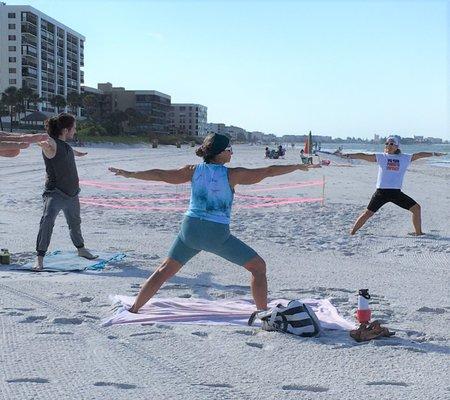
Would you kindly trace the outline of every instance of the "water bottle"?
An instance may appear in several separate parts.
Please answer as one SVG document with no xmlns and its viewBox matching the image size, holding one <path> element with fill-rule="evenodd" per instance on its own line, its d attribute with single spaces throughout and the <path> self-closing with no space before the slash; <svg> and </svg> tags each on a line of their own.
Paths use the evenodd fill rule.
<svg viewBox="0 0 450 400">
<path fill-rule="evenodd" d="M 371 311 L 369 305 L 370 294 L 368 289 L 360 289 L 358 293 L 358 308 L 356 312 L 356 318 L 360 324 L 368 324 L 371 318 Z"/>
<path fill-rule="evenodd" d="M 9 249 L 1 249 L 0 256 L 0 264 L 10 264 L 10 254 L 8 250 Z"/>
</svg>

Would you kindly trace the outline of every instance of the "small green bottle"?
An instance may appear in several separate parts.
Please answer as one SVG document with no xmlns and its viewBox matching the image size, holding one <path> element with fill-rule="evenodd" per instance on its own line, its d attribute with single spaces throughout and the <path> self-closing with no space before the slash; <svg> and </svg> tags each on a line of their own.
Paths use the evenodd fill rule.
<svg viewBox="0 0 450 400">
<path fill-rule="evenodd" d="M 9 249 L 1 249 L 0 256 L 0 264 L 9 265 L 10 263 L 10 254 L 8 250 Z"/>
</svg>

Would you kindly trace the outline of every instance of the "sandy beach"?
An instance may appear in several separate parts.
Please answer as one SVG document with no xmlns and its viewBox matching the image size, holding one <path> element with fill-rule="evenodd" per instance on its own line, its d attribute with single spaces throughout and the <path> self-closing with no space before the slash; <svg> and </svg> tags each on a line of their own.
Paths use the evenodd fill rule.
<svg viewBox="0 0 450 400">
<path fill-rule="evenodd" d="M 82 227 L 87 247 L 95 251 L 127 253 L 126 259 L 98 272 L 68 273 L 29 273 L 0 266 L 0 399 L 355 399 L 448 399 L 450 395 L 449 273 L 450 257 L 450 215 L 449 168 L 437 168 L 424 161 L 413 162 L 406 175 L 403 190 L 422 206 L 424 238 L 406 235 L 413 230 L 410 213 L 391 204 L 384 206 L 354 238 L 348 234 L 355 219 L 366 206 L 376 186 L 377 164 L 331 158 L 331 166 L 268 179 L 255 186 L 238 186 L 230 231 L 253 247 L 267 262 L 270 299 L 328 298 L 345 318 L 354 322 L 358 288 L 370 288 L 373 317 L 397 333 L 395 337 L 358 344 L 346 332 L 327 331 L 317 338 L 301 338 L 251 327 L 176 325 L 160 324 L 101 327 L 101 320 L 111 314 L 109 295 L 133 295 L 164 258 L 178 230 L 189 195 L 189 185 L 174 186 L 115 177 L 106 170 L 110 166 L 132 170 L 171 168 L 199 162 L 192 148 L 133 146 L 87 147 L 88 156 L 76 159 L 81 183 Z M 36 236 L 41 215 L 44 167 L 39 148 L 33 147 L 14 159 L 0 159 L 0 246 L 11 250 L 13 263 L 20 264 L 33 260 Z M 250 297 L 249 272 L 213 255 L 202 253 L 185 265 L 180 273 L 159 290 L 157 296 L 214 299 Z M 288 148 L 285 159 L 266 160 L 263 146 L 236 145 L 231 166 L 257 167 L 299 162 L 299 149 Z M 72 250 L 72 246 L 62 213 L 56 221 L 50 250 Z M 325 182 L 325 202 L 321 203 L 323 178 Z"/>
</svg>

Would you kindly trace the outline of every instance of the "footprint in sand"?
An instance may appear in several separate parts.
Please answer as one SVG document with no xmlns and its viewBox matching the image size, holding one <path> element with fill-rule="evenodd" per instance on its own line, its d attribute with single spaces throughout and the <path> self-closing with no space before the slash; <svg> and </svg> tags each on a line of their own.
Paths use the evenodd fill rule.
<svg viewBox="0 0 450 400">
<path fill-rule="evenodd" d="M 133 337 L 146 336 L 151 335 L 160 334 L 160 332 L 142 332 L 138 333 L 130 334 L 129 337 Z"/>
<path fill-rule="evenodd" d="M 263 345 L 259 343 L 253 342 L 246 342 L 246 346 L 247 344 L 248 346 L 257 348 L 262 349 L 263 347 Z"/>
<path fill-rule="evenodd" d="M 67 332 L 63 331 L 59 332 L 55 331 L 44 331 L 46 332 L 42 332 L 36 333 L 42 335 L 46 334 L 50 334 L 67 335 L 72 335 L 75 333 L 71 332 Z"/>
<path fill-rule="evenodd" d="M 28 317 L 27 317 L 23 320 L 18 322 L 21 323 L 32 323 L 40 321 L 47 319 L 47 316 L 30 316 Z"/>
<path fill-rule="evenodd" d="M 238 331 L 234 331 L 234 333 L 240 334 L 248 336 L 251 336 L 256 335 L 256 332 L 252 330 L 236 330 Z"/>
<path fill-rule="evenodd" d="M 366 385 L 371 386 L 376 386 L 380 385 L 381 386 L 385 385 L 390 386 L 396 386 L 407 387 L 408 385 L 408 384 L 404 382 L 390 381 L 372 381 L 374 382 L 370 382 L 366 383 Z"/>
<path fill-rule="evenodd" d="M 94 386 L 101 387 L 107 386 L 114 387 L 118 389 L 133 389 L 137 388 L 137 386 L 132 384 L 115 383 L 111 382 L 103 382 L 99 381 L 101 382 L 96 382 L 95 381 Z"/>
<path fill-rule="evenodd" d="M 81 296 L 80 301 L 83 303 L 92 301 L 95 298 L 91 297 L 82 297 Z"/>
<path fill-rule="evenodd" d="M 92 320 L 100 320 L 101 318 L 97 316 L 89 315 L 84 315 L 84 317 Z"/>
<path fill-rule="evenodd" d="M 178 296 L 180 298 L 190 298 L 193 296 L 190 294 L 183 294 Z"/>
<path fill-rule="evenodd" d="M 426 307 L 422 307 L 417 310 L 418 312 L 422 312 L 438 314 L 442 314 L 447 312 L 447 310 L 443 308 L 436 308 Z"/>
<path fill-rule="evenodd" d="M 6 315 L 11 316 L 22 316 L 25 314 L 20 312 L 15 311 L 11 311 L 7 313 L 6 314 Z"/>
<path fill-rule="evenodd" d="M 283 390 L 296 391 L 300 391 L 317 392 L 326 392 L 330 389 L 328 388 L 315 385 L 298 385 L 292 384 L 294 385 L 283 385 L 282 388 Z"/>
<path fill-rule="evenodd" d="M 201 383 L 199 384 L 193 384 L 193 386 L 201 386 L 217 388 L 233 388 L 233 386 L 229 384 L 214 383 L 212 384 L 205 383 Z"/>
<path fill-rule="evenodd" d="M 192 335 L 198 336 L 204 338 L 208 336 L 208 333 L 207 332 L 199 331 L 194 331 L 196 332 L 191 332 Z"/>
<path fill-rule="evenodd" d="M 53 321 L 53 323 L 57 324 L 61 324 L 65 325 L 69 324 L 74 325 L 79 325 L 83 323 L 83 320 L 78 318 L 55 318 Z"/>
<path fill-rule="evenodd" d="M 49 380 L 44 378 L 19 378 L 17 379 L 11 379 L 5 381 L 8 383 L 49 383 Z"/>
</svg>

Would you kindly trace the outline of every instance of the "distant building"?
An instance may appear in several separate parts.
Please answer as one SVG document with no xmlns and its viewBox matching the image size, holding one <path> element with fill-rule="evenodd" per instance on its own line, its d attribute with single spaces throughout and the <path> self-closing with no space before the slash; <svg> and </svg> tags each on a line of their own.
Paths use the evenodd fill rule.
<svg viewBox="0 0 450 400">
<path fill-rule="evenodd" d="M 206 126 L 206 134 L 219 134 L 226 135 L 226 125 L 222 123 L 207 123 Z"/>
<path fill-rule="evenodd" d="M 81 69 L 84 65 L 84 47 L 85 37 L 63 24 L 30 6 L 10 5 L 0 2 L 0 91 L 3 92 L 7 87 L 14 86 L 18 88 L 26 86 L 34 90 L 43 100 L 38 106 L 39 110 L 46 112 L 54 112 L 55 108 L 50 104 L 50 100 L 56 95 L 66 96 L 71 92 L 81 93 L 81 85 L 84 81 L 84 73 Z"/>
<path fill-rule="evenodd" d="M 248 136 L 249 136 L 248 140 L 251 142 L 257 143 L 258 142 L 262 142 L 264 137 L 264 133 L 263 132 L 255 131 L 251 131 L 253 132 L 248 132 Z"/>
<path fill-rule="evenodd" d="M 83 92 L 98 95 L 103 112 L 126 111 L 130 109 L 136 110 L 144 117 L 145 121 L 142 121 L 136 128 L 137 130 L 157 134 L 170 134 L 170 128 L 171 96 L 154 90 L 127 90 L 122 87 L 114 87 L 109 83 L 98 83 L 97 89 L 89 87 L 83 87 Z"/>
<path fill-rule="evenodd" d="M 237 141 L 244 141 L 248 140 L 248 136 L 246 130 L 240 127 L 234 126 L 228 126 L 224 129 L 226 129 L 226 133 L 232 140 Z"/>
<path fill-rule="evenodd" d="M 174 103 L 171 105 L 170 116 L 170 132 L 174 134 L 184 134 L 192 136 L 206 136 L 207 132 L 207 107 L 199 104 L 194 104 Z"/>
<path fill-rule="evenodd" d="M 428 143 L 437 144 L 441 144 L 443 143 L 443 139 L 440 138 L 428 137 L 425 139 Z"/>
</svg>

